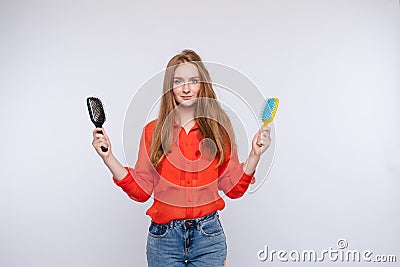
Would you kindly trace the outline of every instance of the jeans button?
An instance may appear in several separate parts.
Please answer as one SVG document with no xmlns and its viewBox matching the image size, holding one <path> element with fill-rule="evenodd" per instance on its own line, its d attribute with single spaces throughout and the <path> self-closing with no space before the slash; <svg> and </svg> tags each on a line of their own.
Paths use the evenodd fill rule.
<svg viewBox="0 0 400 267">
<path fill-rule="evenodd" d="M 191 221 L 185 221 L 185 227 L 188 228 L 192 227 L 193 226 L 193 222 Z"/>
</svg>

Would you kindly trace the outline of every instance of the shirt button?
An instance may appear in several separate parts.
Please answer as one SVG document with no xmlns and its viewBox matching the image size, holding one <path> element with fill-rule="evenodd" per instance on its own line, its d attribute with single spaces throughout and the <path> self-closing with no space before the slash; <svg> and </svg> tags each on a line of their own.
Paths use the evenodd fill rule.
<svg viewBox="0 0 400 267">
<path fill-rule="evenodd" d="M 190 184 L 190 181 L 188 179 L 187 184 Z"/>
</svg>

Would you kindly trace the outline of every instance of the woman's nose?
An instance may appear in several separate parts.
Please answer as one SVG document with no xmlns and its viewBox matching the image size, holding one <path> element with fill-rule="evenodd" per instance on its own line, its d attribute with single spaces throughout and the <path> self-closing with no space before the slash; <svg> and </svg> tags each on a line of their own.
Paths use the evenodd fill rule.
<svg viewBox="0 0 400 267">
<path fill-rule="evenodd" d="M 183 92 L 185 93 L 189 93 L 190 91 L 190 87 L 189 83 L 184 83 L 182 89 Z"/>
</svg>

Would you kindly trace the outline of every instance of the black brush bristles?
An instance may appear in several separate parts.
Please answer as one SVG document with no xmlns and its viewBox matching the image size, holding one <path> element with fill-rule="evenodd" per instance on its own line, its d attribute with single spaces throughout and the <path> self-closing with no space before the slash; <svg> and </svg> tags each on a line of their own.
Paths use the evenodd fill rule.
<svg viewBox="0 0 400 267">
<path fill-rule="evenodd" d="M 101 128 L 104 123 L 106 119 L 105 113 L 104 110 L 102 103 L 100 99 L 96 97 L 88 97 L 87 100 L 87 105 L 89 113 L 90 118 L 96 128 Z M 109 150 L 108 149 L 102 146 L 101 148 L 103 152 L 107 152 Z M 102 131 L 98 131 L 98 133 L 103 134 Z"/>
<path fill-rule="evenodd" d="M 100 99 L 96 97 L 88 97 L 87 100 L 87 104 L 91 121 L 92 121 L 97 128 L 101 128 L 104 123 L 106 119 L 104 109 L 102 103 Z"/>
</svg>

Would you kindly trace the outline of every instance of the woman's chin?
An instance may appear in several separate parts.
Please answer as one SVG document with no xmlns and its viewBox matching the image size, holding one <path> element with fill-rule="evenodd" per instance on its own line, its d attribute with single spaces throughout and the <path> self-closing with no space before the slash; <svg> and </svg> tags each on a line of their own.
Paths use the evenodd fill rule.
<svg viewBox="0 0 400 267">
<path fill-rule="evenodd" d="M 185 107 L 190 107 L 194 106 L 195 102 L 195 99 L 190 99 L 188 100 L 184 100 L 180 105 L 180 106 Z"/>
</svg>

